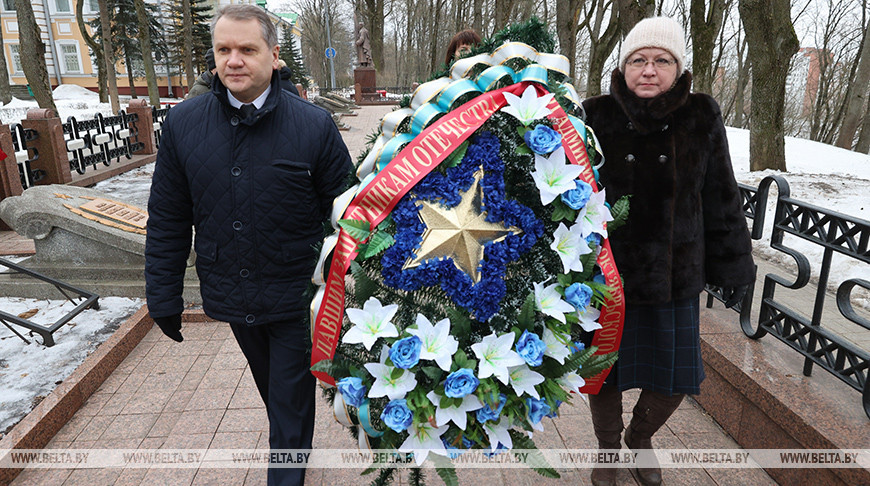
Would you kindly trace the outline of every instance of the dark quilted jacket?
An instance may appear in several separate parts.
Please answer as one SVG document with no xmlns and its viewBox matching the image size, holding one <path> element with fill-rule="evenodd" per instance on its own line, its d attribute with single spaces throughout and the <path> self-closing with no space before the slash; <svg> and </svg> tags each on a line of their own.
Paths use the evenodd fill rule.
<svg viewBox="0 0 870 486">
<path fill-rule="evenodd" d="M 229 322 L 255 324 L 302 319 L 309 302 L 303 296 L 317 258 L 313 246 L 322 239 L 322 224 L 352 167 L 348 151 L 328 112 L 282 90 L 277 72 L 272 77 L 271 91 L 265 104 L 247 119 L 229 105 L 226 89 L 217 78 L 213 84 L 214 96 L 200 96 L 173 107 L 165 121 L 151 188 L 146 245 L 146 296 L 151 317 L 178 315 L 183 310 L 182 293 L 185 262 L 189 253 L 192 225 L 196 231 L 194 246 L 204 310 L 212 318 Z"/>
<path fill-rule="evenodd" d="M 624 195 L 631 195 L 627 225 L 615 231 L 610 239 L 615 260 L 625 283 L 626 302 L 631 305 L 659 304 L 676 299 L 696 297 L 706 283 L 722 286 L 735 286 L 751 282 L 754 277 L 751 242 L 742 210 L 742 199 L 733 174 L 725 129 L 718 105 L 709 95 L 690 93 L 691 75 L 686 71 L 671 90 L 654 98 L 641 99 L 629 90 L 619 69 L 612 73 L 610 94 L 587 99 L 583 104 L 587 114 L 587 123 L 595 131 L 605 157 L 605 164 L 600 170 L 600 180 L 611 204 Z"/>
</svg>

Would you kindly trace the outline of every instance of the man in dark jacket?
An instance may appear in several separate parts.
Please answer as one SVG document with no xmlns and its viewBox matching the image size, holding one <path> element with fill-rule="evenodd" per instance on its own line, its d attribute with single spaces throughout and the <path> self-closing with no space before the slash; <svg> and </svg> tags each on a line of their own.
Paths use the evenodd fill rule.
<svg viewBox="0 0 870 486">
<path fill-rule="evenodd" d="M 196 80 L 185 98 L 186 99 L 190 99 L 200 95 L 205 94 L 211 91 L 211 84 L 216 71 L 215 59 L 213 49 L 210 49 L 206 52 L 205 57 L 207 64 L 207 70 L 201 73 L 201 74 Z"/>
<path fill-rule="evenodd" d="M 267 410 L 270 423 L 270 446 L 274 449 L 310 449 L 314 419 L 314 380 L 309 370 L 310 333 L 305 321 L 310 301 L 304 295 L 317 259 L 313 246 L 322 240 L 322 224 L 352 167 L 348 152 L 328 112 L 282 90 L 277 69 L 278 45 L 275 29 L 262 9 L 251 5 L 229 5 L 215 15 L 211 28 L 218 75 L 212 85 L 213 96 L 200 96 L 172 108 L 165 122 L 150 194 L 145 270 L 147 303 L 151 317 L 166 335 L 180 342 L 183 277 L 194 226 L 196 260 L 204 311 L 212 318 L 228 322 L 246 358 Z M 269 469 L 269 484 L 303 484 L 305 469 L 279 468 Z"/>
</svg>

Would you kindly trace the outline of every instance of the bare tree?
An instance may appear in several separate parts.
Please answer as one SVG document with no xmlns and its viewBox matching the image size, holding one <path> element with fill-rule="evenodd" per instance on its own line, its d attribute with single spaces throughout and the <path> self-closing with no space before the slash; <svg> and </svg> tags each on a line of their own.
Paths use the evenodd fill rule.
<svg viewBox="0 0 870 486">
<path fill-rule="evenodd" d="M 577 48 L 576 41 L 580 28 L 581 8 L 585 0 L 561 0 L 556 2 L 556 28 L 561 54 L 567 57 L 570 62 L 570 77 L 576 80 L 576 66 Z M 590 8 L 584 21 L 584 25 L 588 24 L 590 16 L 595 11 Z"/>
<path fill-rule="evenodd" d="M 51 109 L 57 111 L 53 98 L 45 58 L 45 45 L 42 41 L 39 27 L 36 22 L 31 4 L 28 0 L 15 0 L 16 11 L 19 31 L 20 49 L 20 58 L 23 71 L 39 107 Z"/>
<path fill-rule="evenodd" d="M 5 53 L 5 49 L 0 49 L 0 102 L 7 104 L 12 100 L 12 96 Z M 2 30 L 0 28 L 0 46 L 3 46 Z"/>
<path fill-rule="evenodd" d="M 783 110 L 785 98 L 785 85 L 788 72 L 789 60 L 798 51 L 799 43 L 790 18 L 790 2 L 786 0 L 739 0 L 738 7 L 745 30 L 752 70 L 751 106 L 752 120 L 750 131 L 750 171 L 770 169 L 786 171 L 784 144 Z"/>
<path fill-rule="evenodd" d="M 857 66 L 855 76 L 845 103 L 845 112 L 836 145 L 851 150 L 859 124 L 862 110 L 867 100 L 868 89 L 870 89 L 870 23 L 865 28 Z"/>
<path fill-rule="evenodd" d="M 722 29 L 724 14 L 729 5 L 731 0 L 691 0 L 690 13 L 691 26 L 693 87 L 696 92 L 712 93 L 712 85 L 715 74 L 713 67 L 713 58 L 714 44 Z"/>
<path fill-rule="evenodd" d="M 590 22 L 586 22 L 586 29 L 589 37 L 590 45 L 587 74 L 586 93 L 588 97 L 595 96 L 601 93 L 602 72 L 606 61 L 612 52 L 618 41 L 620 28 L 617 7 L 609 0 L 595 0 L 588 7 L 595 10 Z M 605 15 L 609 12 L 609 19 L 605 25 Z"/>
<path fill-rule="evenodd" d="M 149 97 L 151 106 L 160 106 L 160 101 L 156 75 L 153 62 L 152 51 L 151 38 L 149 26 L 149 20 L 145 9 L 144 0 L 134 0 L 135 4 L 137 19 L 139 26 L 139 39 L 141 46 L 142 56 Z"/>
<path fill-rule="evenodd" d="M 94 55 L 98 78 L 98 91 L 100 102 L 104 103 L 108 102 L 108 95 L 106 71 L 102 48 L 94 39 L 86 29 L 86 23 L 83 18 L 83 10 L 84 0 L 76 0 L 76 19 L 79 30 L 82 36 Z"/>
<path fill-rule="evenodd" d="M 864 114 L 863 121 L 859 138 L 855 148 L 855 151 L 862 153 L 870 153 L 870 103 L 868 103 L 867 108 Z"/>
<path fill-rule="evenodd" d="M 518 3 L 517 0 L 494 0 L 494 20 L 493 33 L 497 32 L 508 25 L 513 15 L 513 11 L 516 4 Z"/>
<path fill-rule="evenodd" d="M 112 112 L 117 114 L 120 108 L 115 68 L 114 50 L 112 46 L 111 35 L 102 35 L 102 48 L 104 56 L 107 74 L 108 89 Z M 106 0 L 99 0 L 99 5 L 102 33 L 111 33 L 110 25 L 109 13 Z"/>
</svg>

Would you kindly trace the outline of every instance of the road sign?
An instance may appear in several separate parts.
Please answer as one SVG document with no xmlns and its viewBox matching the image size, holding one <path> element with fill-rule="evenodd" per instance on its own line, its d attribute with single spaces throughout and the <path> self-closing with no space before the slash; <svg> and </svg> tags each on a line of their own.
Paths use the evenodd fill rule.
<svg viewBox="0 0 870 486">
<path fill-rule="evenodd" d="M 326 58 L 331 59 L 335 57 L 336 55 L 336 51 L 334 48 L 330 47 L 325 50 L 325 54 Z"/>
</svg>

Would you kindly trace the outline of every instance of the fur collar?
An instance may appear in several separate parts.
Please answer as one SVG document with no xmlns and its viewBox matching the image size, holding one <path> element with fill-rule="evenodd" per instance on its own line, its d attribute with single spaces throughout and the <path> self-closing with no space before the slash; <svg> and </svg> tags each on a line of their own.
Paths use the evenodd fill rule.
<svg viewBox="0 0 870 486">
<path fill-rule="evenodd" d="M 672 113 L 681 107 L 687 102 L 690 92 L 692 77 L 690 71 L 685 71 L 674 86 L 668 91 L 652 98 L 641 98 L 635 95 L 627 86 L 623 73 L 618 68 L 613 71 L 611 78 L 610 94 L 617 102 L 629 119 L 635 130 L 642 134 L 646 134 L 666 129 Z"/>
</svg>

